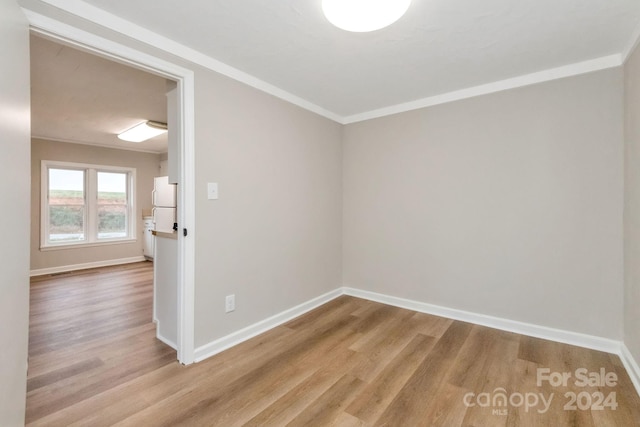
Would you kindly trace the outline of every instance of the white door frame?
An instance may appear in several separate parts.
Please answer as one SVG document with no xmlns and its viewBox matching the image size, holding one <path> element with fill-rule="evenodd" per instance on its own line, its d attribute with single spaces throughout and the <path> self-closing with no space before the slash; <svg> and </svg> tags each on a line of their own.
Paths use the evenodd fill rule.
<svg viewBox="0 0 640 427">
<path fill-rule="evenodd" d="M 195 159 L 194 155 L 195 137 L 195 106 L 194 75 L 193 71 L 164 60 L 61 22 L 28 9 L 23 9 L 33 32 L 106 58 L 173 80 L 177 82 L 179 119 L 182 124 L 179 136 L 181 155 L 181 176 L 178 206 L 178 216 L 181 220 L 178 236 L 178 260 L 177 264 L 178 280 L 177 359 L 184 364 L 194 363 L 195 283 L 195 243 L 193 238 L 195 229 Z M 188 230 L 188 236 L 183 236 L 182 229 Z"/>
</svg>

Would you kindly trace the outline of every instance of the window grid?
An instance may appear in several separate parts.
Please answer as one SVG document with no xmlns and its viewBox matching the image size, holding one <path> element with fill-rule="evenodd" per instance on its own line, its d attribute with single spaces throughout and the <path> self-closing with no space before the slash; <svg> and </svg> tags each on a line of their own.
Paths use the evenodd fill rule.
<svg viewBox="0 0 640 427">
<path fill-rule="evenodd" d="M 74 246 L 107 244 L 135 240 L 134 199 L 135 169 L 100 165 L 79 164 L 66 162 L 42 161 L 41 248 L 48 249 Z"/>
</svg>

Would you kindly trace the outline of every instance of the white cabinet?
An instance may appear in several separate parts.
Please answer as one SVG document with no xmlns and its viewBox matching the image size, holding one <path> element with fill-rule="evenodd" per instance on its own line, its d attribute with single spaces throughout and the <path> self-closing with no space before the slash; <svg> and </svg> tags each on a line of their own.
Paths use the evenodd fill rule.
<svg viewBox="0 0 640 427">
<path fill-rule="evenodd" d="M 154 255 L 154 250 L 155 236 L 153 236 L 154 224 L 152 217 L 144 217 L 143 238 L 143 255 L 148 259 L 153 259 Z"/>
<path fill-rule="evenodd" d="M 156 238 L 156 257 L 154 261 L 154 315 L 153 317 L 156 322 L 156 334 L 157 338 L 175 349 L 177 348 L 177 324 L 178 308 L 177 304 L 178 298 L 177 284 L 178 278 L 177 270 L 178 248 L 178 242 L 176 238 L 166 237 L 159 235 Z"/>
</svg>

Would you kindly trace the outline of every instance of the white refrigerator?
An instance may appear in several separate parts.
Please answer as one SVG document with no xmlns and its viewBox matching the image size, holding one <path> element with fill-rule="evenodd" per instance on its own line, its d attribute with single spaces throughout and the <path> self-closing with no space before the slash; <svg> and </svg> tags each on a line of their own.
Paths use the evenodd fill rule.
<svg viewBox="0 0 640 427">
<path fill-rule="evenodd" d="M 161 232 L 174 232 L 177 222 L 176 211 L 177 192 L 175 184 L 169 184 L 167 176 L 163 176 L 154 178 L 154 189 L 152 193 L 153 208 L 152 213 L 155 230 Z"/>
</svg>

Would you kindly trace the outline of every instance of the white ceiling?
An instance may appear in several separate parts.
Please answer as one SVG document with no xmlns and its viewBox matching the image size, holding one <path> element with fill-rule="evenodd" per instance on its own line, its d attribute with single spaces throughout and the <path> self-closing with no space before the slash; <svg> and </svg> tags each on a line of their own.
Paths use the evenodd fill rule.
<svg viewBox="0 0 640 427">
<path fill-rule="evenodd" d="M 72 13 L 98 16 L 92 5 L 193 49 L 257 78 L 340 118 L 346 118 L 379 109 L 586 61 L 602 59 L 595 63 L 613 67 L 633 40 L 635 30 L 640 20 L 640 0 L 414 0 L 406 15 L 390 27 L 371 33 L 349 33 L 335 28 L 324 19 L 321 10 L 321 0 L 208 0 L 140 0 L 132 1 L 90 0 L 71 2 L 60 0 L 42 0 Z M 134 25 L 126 31 L 135 32 Z"/>
<path fill-rule="evenodd" d="M 183 57 L 337 121 L 346 123 L 543 81 L 621 65 L 640 34 L 640 0 L 413 0 L 407 15 L 388 28 L 371 33 L 349 33 L 333 27 L 321 14 L 321 0 L 208 0 L 138 0 L 118 3 L 111 0 L 32 0 L 45 3 Z M 33 132 L 35 136 L 158 152 L 166 151 L 165 136 L 133 147 L 116 139 L 115 134 L 145 119 L 167 121 L 164 103 L 165 79 L 34 37 L 32 49 L 33 73 Z"/>
<path fill-rule="evenodd" d="M 166 79 L 36 36 L 31 36 L 31 66 L 32 136 L 41 138 L 115 148 L 163 153 L 167 151 L 167 135 L 162 135 L 140 143 L 132 143 L 119 140 L 117 134 L 145 120 L 152 120 L 167 123 L 167 106 L 166 95 L 168 83 Z"/>
</svg>

